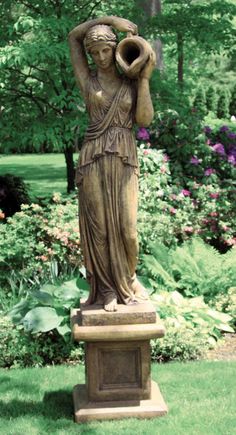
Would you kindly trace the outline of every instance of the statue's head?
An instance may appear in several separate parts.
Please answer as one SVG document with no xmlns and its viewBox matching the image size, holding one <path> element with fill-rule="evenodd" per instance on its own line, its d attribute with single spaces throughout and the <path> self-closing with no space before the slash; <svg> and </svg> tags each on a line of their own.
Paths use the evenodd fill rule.
<svg viewBox="0 0 236 435">
<path fill-rule="evenodd" d="M 84 39 L 84 45 L 87 52 L 90 53 L 92 48 L 97 45 L 105 43 L 114 49 L 116 47 L 117 41 L 117 37 L 113 31 L 112 30 L 110 26 L 104 25 L 98 25 L 91 27 L 87 32 Z"/>
</svg>

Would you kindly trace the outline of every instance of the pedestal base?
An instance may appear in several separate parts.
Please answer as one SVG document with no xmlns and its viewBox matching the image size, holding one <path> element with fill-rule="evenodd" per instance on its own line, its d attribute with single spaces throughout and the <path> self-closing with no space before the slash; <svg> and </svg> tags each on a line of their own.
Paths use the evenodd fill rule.
<svg viewBox="0 0 236 435">
<path fill-rule="evenodd" d="M 130 417 L 143 418 L 150 418 L 162 416 L 167 413 L 167 407 L 164 401 L 157 384 L 152 381 L 151 386 L 151 398 L 146 400 L 113 401 L 95 402 L 89 401 L 86 386 L 84 385 L 75 385 L 73 392 L 74 410 L 75 422 L 80 423 L 96 420 L 114 419 L 118 419 Z"/>
</svg>

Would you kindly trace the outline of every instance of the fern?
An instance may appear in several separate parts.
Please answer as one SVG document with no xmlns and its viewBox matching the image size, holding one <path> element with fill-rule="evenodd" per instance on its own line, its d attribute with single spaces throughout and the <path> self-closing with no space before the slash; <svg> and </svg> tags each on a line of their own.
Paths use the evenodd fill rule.
<svg viewBox="0 0 236 435">
<path fill-rule="evenodd" d="M 143 274 L 157 283 L 154 287 L 159 289 L 164 287 L 169 290 L 179 289 L 183 293 L 188 296 L 192 296 L 203 295 L 206 300 L 214 298 L 216 294 L 226 292 L 228 288 L 236 285 L 236 248 L 225 254 L 221 254 L 213 247 L 203 242 L 200 238 L 196 237 L 173 250 L 166 247 L 160 243 L 154 243 L 150 245 L 150 251 L 152 255 L 143 255 Z"/>
<path fill-rule="evenodd" d="M 152 278 L 157 279 L 160 284 L 164 284 L 169 290 L 174 290 L 176 287 L 176 283 L 172 276 L 168 273 L 156 259 L 154 256 L 150 255 L 146 255 L 144 256 L 143 257 L 143 265 L 146 269 L 148 276 L 150 275 Z"/>
</svg>

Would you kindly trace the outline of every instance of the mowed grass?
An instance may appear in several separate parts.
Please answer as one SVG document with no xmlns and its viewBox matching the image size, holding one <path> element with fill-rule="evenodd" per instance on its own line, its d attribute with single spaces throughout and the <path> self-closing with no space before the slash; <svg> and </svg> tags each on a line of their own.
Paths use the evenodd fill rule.
<svg viewBox="0 0 236 435">
<path fill-rule="evenodd" d="M 29 187 L 31 198 L 33 199 L 44 197 L 50 197 L 55 192 L 61 192 L 62 194 L 66 194 L 67 183 L 66 178 L 66 166 L 64 154 L 25 154 L 23 155 L 16 155 L 0 156 L 0 176 L 9 173 L 22 177 Z M 75 162 L 77 158 L 75 154 L 74 158 Z"/>
<path fill-rule="evenodd" d="M 32 435 L 55 434 L 62 435 L 85 434 L 104 435 L 108 434 L 125 435 L 138 435 L 142 434 L 161 435 L 232 435 L 236 433 L 236 362 L 223 362 L 202 361 L 190 363 L 174 363 L 152 366 L 152 378 L 158 382 L 164 398 L 169 408 L 169 413 L 165 417 L 150 419 L 137 419 L 133 418 L 114 421 L 107 421 L 76 424 L 73 421 L 72 389 L 75 384 L 84 382 L 84 367 L 61 366 L 38 369 L 37 368 L 29 369 L 0 370 L 0 433 L 6 435 Z"/>
</svg>

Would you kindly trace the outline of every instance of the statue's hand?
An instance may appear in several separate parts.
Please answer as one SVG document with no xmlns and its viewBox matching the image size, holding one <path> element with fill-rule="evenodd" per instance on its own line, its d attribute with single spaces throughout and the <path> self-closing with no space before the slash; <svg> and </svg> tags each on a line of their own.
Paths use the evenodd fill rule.
<svg viewBox="0 0 236 435">
<path fill-rule="evenodd" d="M 155 52 L 151 49 L 151 52 L 148 60 L 146 64 L 142 70 L 139 76 L 141 78 L 145 78 L 149 80 L 152 74 L 154 67 L 155 69 L 156 61 L 156 56 Z"/>
<path fill-rule="evenodd" d="M 112 18 L 112 26 L 119 31 L 124 32 L 130 32 L 133 34 L 137 34 L 138 32 L 138 30 L 137 25 L 126 19 L 114 16 Z"/>
</svg>

